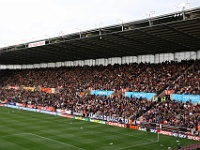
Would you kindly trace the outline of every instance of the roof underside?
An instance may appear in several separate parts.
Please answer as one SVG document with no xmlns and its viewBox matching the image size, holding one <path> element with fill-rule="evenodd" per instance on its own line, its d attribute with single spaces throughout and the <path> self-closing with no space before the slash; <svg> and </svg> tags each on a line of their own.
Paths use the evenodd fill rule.
<svg viewBox="0 0 200 150">
<path fill-rule="evenodd" d="M 28 43 L 12 46 L 0 49 L 0 64 L 32 64 L 54 62 L 62 62 L 67 61 L 82 60 L 114 57 L 133 56 L 149 54 L 166 53 L 171 53 L 185 51 L 196 51 L 200 50 L 200 8 L 189 10 L 183 12 L 178 12 L 166 15 L 143 20 L 132 22 L 122 24 L 78 33 L 47 39 L 44 39 L 46 45 L 36 47 L 28 48 Z"/>
</svg>

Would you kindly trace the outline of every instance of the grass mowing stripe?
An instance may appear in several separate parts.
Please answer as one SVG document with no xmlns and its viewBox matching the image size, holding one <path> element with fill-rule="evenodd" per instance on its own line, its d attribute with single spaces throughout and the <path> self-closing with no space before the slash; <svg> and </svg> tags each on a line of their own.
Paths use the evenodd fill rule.
<svg viewBox="0 0 200 150">
<path fill-rule="evenodd" d="M 0 150 L 31 150 L 29 148 L 25 148 L 25 147 L 19 145 L 12 142 L 0 139 L 0 144 L 1 142 L 0 146 Z"/>
<path fill-rule="evenodd" d="M 61 144 L 65 145 L 76 148 L 80 150 L 86 150 L 84 149 L 79 147 L 66 143 L 62 142 L 52 139 L 45 137 L 35 134 L 31 133 L 26 133 L 37 137 L 44 139 L 55 142 Z"/>
<path fill-rule="evenodd" d="M 30 135 L 41 138 L 46 140 L 55 142 L 61 144 L 66 145 L 70 147 L 73 147 L 80 150 L 85 150 L 85 149 L 72 145 L 67 143 L 61 142 L 56 140 L 41 136 L 36 134 L 30 133 L 19 133 L 15 134 L 11 134 L 9 135 L 0 136 L 0 138 L 10 137 L 17 136 L 26 135 Z"/>
<path fill-rule="evenodd" d="M 143 142 L 145 143 L 140 143 L 128 146 L 119 148 L 115 148 L 115 150 L 122 150 L 135 147 L 148 145 L 153 143 L 157 143 L 155 142 Z M 107 146 L 108 148 L 108 150 L 110 149 L 110 146 Z M 106 147 L 103 147 L 103 149 L 107 149 Z"/>
<path fill-rule="evenodd" d="M 145 138 L 138 136 L 128 134 L 119 132 L 111 132 L 112 135 L 114 133 L 123 135 L 128 136 L 129 136 L 141 139 L 151 141 L 152 142 L 154 140 L 146 138 Z M 156 138 L 156 140 L 157 140 L 157 139 Z"/>
<path fill-rule="evenodd" d="M 150 144 L 157 143 L 158 141 L 154 142 L 148 142 L 144 143 L 146 142 L 142 143 L 135 144 L 131 146 L 123 147 L 115 150 L 121 150 L 125 149 L 130 148 L 141 146 L 149 145 Z M 148 148 L 151 149 L 155 149 L 153 148 Z"/>
<path fill-rule="evenodd" d="M 0 136 L 0 138 L 12 136 L 16 136 L 26 134 L 28 133 L 15 133 L 17 134 L 13 134 Z"/>
</svg>

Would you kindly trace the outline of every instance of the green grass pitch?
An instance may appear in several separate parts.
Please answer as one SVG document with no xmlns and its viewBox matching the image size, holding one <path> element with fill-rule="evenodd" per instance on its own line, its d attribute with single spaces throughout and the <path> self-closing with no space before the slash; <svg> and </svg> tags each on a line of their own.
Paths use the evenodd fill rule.
<svg viewBox="0 0 200 150">
<path fill-rule="evenodd" d="M 0 150 L 161 150 L 161 149 L 165 150 L 169 147 L 177 148 L 177 139 L 183 146 L 195 143 L 197 142 L 195 141 L 185 139 L 160 135 L 159 142 L 157 140 L 157 134 L 142 131 L 138 131 L 111 126 L 94 123 L 72 119 L 56 116 L 14 109 L 9 108 L 5 107 L 0 107 Z"/>
</svg>

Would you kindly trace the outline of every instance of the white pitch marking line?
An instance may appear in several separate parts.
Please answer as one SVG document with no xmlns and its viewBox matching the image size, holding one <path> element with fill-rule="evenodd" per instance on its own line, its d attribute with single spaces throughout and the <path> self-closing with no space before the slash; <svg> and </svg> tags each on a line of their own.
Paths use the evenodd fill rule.
<svg viewBox="0 0 200 150">
<path fill-rule="evenodd" d="M 61 142 L 53 139 L 47 138 L 36 134 L 30 133 L 26 133 L 37 137 L 44 139 L 55 142 L 66 145 L 73 147 L 74 147 L 81 150 L 85 150 L 85 149 L 78 147 L 67 143 Z"/>
</svg>

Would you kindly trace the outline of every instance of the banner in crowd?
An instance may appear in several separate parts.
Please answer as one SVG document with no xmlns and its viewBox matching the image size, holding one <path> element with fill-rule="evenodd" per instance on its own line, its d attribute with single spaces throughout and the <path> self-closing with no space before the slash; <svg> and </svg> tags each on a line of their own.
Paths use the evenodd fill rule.
<svg viewBox="0 0 200 150">
<path fill-rule="evenodd" d="M 8 86 L 8 89 L 13 89 L 18 90 L 20 88 L 17 86 Z"/>
<path fill-rule="evenodd" d="M 111 91 L 99 90 L 92 90 L 91 93 L 93 95 L 105 96 L 109 96 L 115 91 Z"/>
<path fill-rule="evenodd" d="M 54 88 L 52 88 L 40 87 L 40 90 L 43 92 L 50 93 L 51 94 L 56 92 L 56 89 Z M 22 87 L 24 90 L 31 91 L 33 92 L 36 88 L 34 87 L 27 87 L 26 86 Z M 4 88 L 9 89 L 13 89 L 18 90 L 21 88 L 17 86 L 9 86 Z"/>
<path fill-rule="evenodd" d="M 23 87 L 23 89 L 30 91 L 34 91 L 36 89 L 33 87 Z"/>
<path fill-rule="evenodd" d="M 54 93 L 55 89 L 53 92 L 52 88 L 48 88 L 42 87 L 39 89 L 44 92 L 52 94 L 50 93 Z"/>
<path fill-rule="evenodd" d="M 191 101 L 193 103 L 199 103 L 200 99 L 200 95 L 196 95 L 184 94 L 173 94 L 171 95 L 173 100 L 185 102 L 187 101 Z"/>
<path fill-rule="evenodd" d="M 138 92 L 125 92 L 125 96 L 128 97 L 132 97 L 141 98 L 139 97 L 145 98 L 149 100 L 151 100 L 156 94 L 157 93 L 152 93 Z"/>
</svg>

